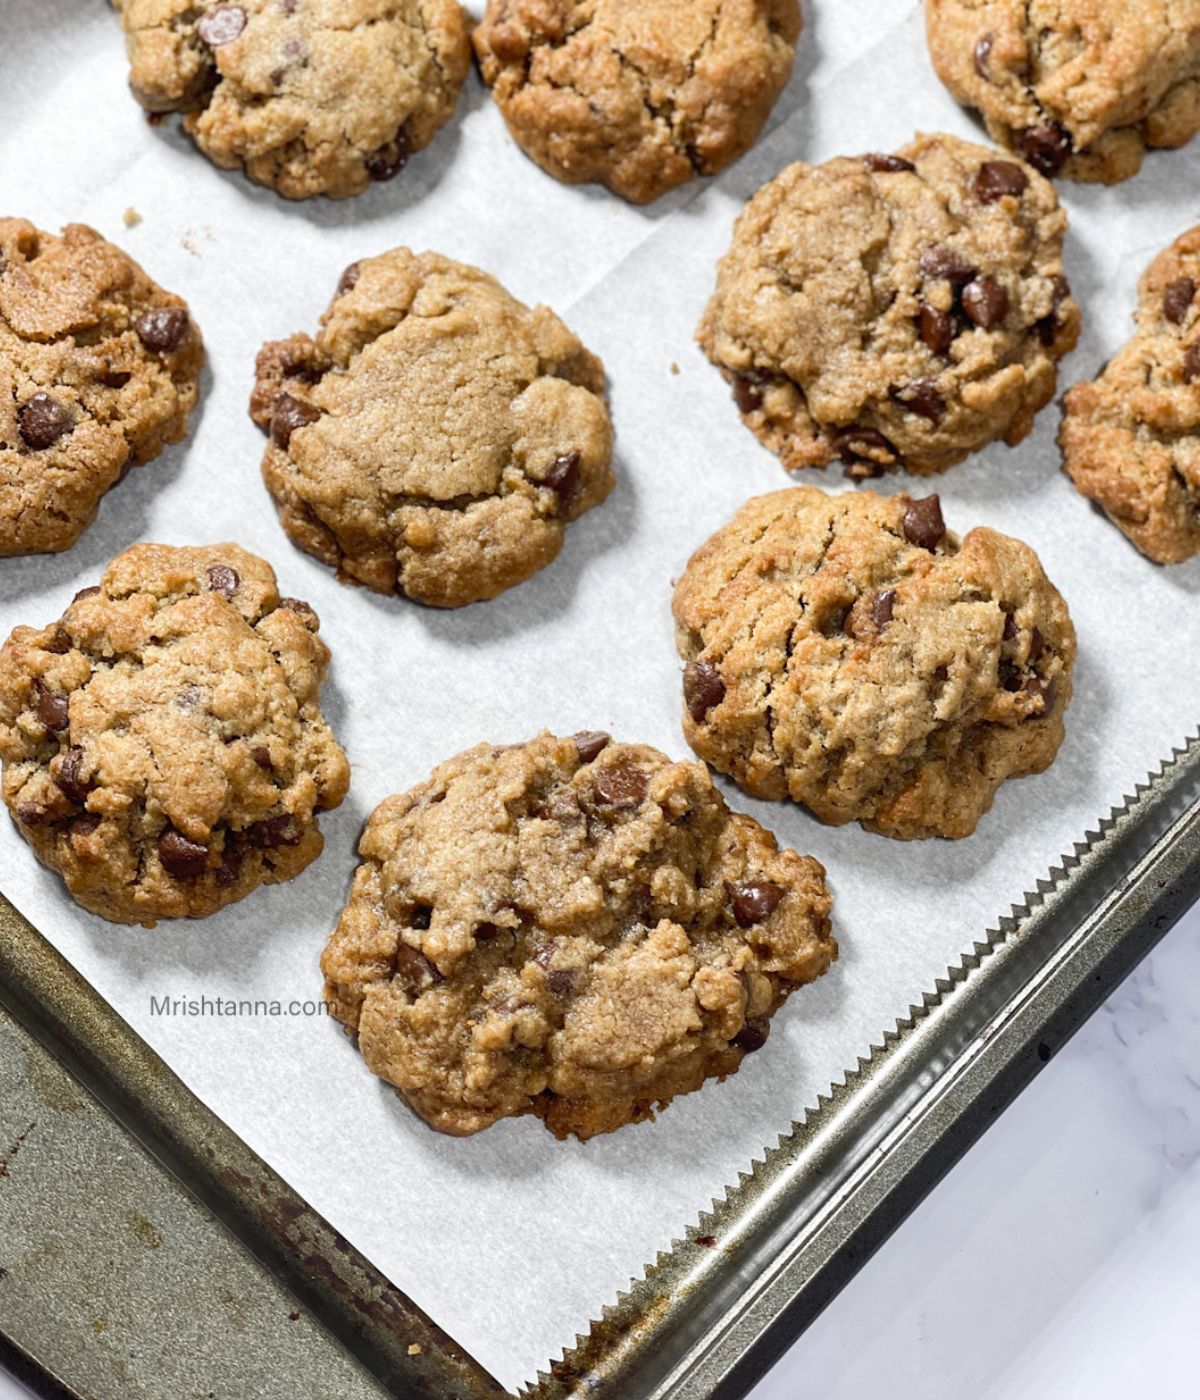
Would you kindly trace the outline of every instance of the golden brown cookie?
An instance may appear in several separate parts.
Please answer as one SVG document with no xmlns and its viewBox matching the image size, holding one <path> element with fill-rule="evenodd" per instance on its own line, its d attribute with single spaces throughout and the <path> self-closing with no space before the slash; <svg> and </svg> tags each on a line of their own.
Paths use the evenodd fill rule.
<svg viewBox="0 0 1200 1400">
<path fill-rule="evenodd" d="M 259 356 L 250 413 L 270 437 L 261 469 L 285 529 L 297 545 L 338 570 L 339 579 L 444 608 L 494 597 L 552 562 L 562 546 L 566 524 L 602 502 L 612 489 L 612 433 L 604 395 L 604 368 L 550 309 L 525 307 L 486 273 L 435 254 L 399 249 L 348 267 L 315 339 L 303 334 L 265 345 Z"/>
<path fill-rule="evenodd" d="M 103 495 L 135 466 L 151 461 L 166 446 L 183 438 L 204 359 L 201 337 L 183 299 L 159 288 L 131 258 L 87 226 L 70 224 L 57 237 L 40 231 L 24 219 L 0 218 L 0 557 L 69 549 L 93 520 Z"/>
<path fill-rule="evenodd" d="M 1179 562 L 1200 553 L 1200 300 L 1200 226 L 1185 233 L 1155 259 L 1141 278 L 1135 334 L 1093 381 L 1075 385 L 1065 397 L 1065 414 L 1060 433 L 1065 469 L 1081 493 L 1096 502 L 1143 554 L 1159 563 Z"/>
<path fill-rule="evenodd" d="M 985 528 L 974 528 L 961 542 L 944 528 L 938 496 L 829 495 L 800 486 L 753 499 L 694 554 L 676 588 L 674 605 L 679 651 L 685 661 L 683 729 L 694 751 L 757 797 L 797 800 L 830 824 L 859 821 L 865 828 L 902 839 L 970 836 L 1003 781 L 1048 768 L 1063 739 L 1063 714 L 1070 698 L 1076 637 L 1065 604 L 1029 546 Z"/>
<path fill-rule="evenodd" d="M 925 0 L 929 48 L 937 74 L 961 103 L 979 110 L 993 139 L 1018 152 L 1045 175 L 1114 184 L 1138 172 L 1146 149 L 1181 147 L 1200 129 L 1200 0 Z"/>
<path fill-rule="evenodd" d="M 792 164 L 754 196 L 740 216 L 697 338 L 731 384 L 745 424 L 792 469 L 825 465 L 839 457 L 855 479 L 903 466 L 915 474 L 939 473 L 997 438 L 1014 445 L 1028 434 L 1036 412 L 1054 396 L 1057 362 L 1076 342 L 1080 315 L 1063 273 L 1062 248 L 1067 220 L 1051 184 L 1029 166 L 951 136 L 920 136 L 898 153 L 834 159 L 820 166 Z"/>
<path fill-rule="evenodd" d="M 371 181 L 392 179 L 451 116 L 471 59 L 467 22 L 458 0 L 243 0 L 239 3 L 194 4 L 189 0 L 114 0 L 123 15 L 133 94 L 152 113 L 182 111 L 185 128 L 215 165 L 236 170 L 294 200 L 324 193 L 334 199 L 360 193 Z"/>
<path fill-rule="evenodd" d="M 590 1137 L 653 1116 L 654 1107 L 737 1070 L 743 1057 L 765 1044 L 772 1015 L 795 987 L 821 976 L 836 955 L 823 868 L 813 858 L 779 850 L 773 837 L 749 817 L 730 812 L 702 764 L 672 762 L 651 747 L 613 743 L 603 733 L 560 739 L 545 733 L 529 743 L 504 747 L 481 745 L 438 766 L 428 781 L 379 805 L 367 824 L 351 896 L 321 960 L 332 1010 L 356 1034 L 365 1061 L 434 1127 L 455 1134 L 471 1134 L 507 1116 L 535 1113 L 556 1136 Z"/>
<path fill-rule="evenodd" d="M 301 873 L 322 851 L 316 812 L 338 806 L 348 787 L 349 768 L 319 709 L 318 692 L 330 659 L 314 611 L 305 603 L 279 596 L 271 566 L 234 544 L 189 548 L 141 544 L 113 559 L 98 586 L 82 589 L 59 621 L 41 629 L 17 627 L 0 652 L 0 745 L 4 801 L 39 859 L 62 876 L 79 905 L 114 922 L 153 925 L 158 918 L 205 916 L 245 896 L 261 884 L 279 883 Z"/>
<path fill-rule="evenodd" d="M 646 203 L 692 178 L 716 174 L 752 146 L 790 75 L 802 18 L 796 0 L 503 0 L 490 0 L 484 21 L 474 30 L 473 41 L 483 74 L 518 145 L 546 171 L 566 183 L 598 182 L 634 203 Z"/>
</svg>

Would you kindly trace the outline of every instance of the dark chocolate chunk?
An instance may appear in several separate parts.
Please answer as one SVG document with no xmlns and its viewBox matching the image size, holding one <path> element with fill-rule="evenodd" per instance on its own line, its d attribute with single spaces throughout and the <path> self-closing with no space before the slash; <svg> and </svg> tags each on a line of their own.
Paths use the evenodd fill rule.
<svg viewBox="0 0 1200 1400">
<path fill-rule="evenodd" d="M 763 401 L 763 396 L 760 383 L 749 375 L 734 375 L 732 382 L 733 397 L 740 412 L 747 415 L 761 408 Z"/>
<path fill-rule="evenodd" d="M 26 401 L 17 414 L 20 437 L 30 449 L 38 451 L 48 448 L 65 435 L 73 431 L 75 424 L 70 412 L 64 405 L 44 392 L 38 392 Z"/>
<path fill-rule="evenodd" d="M 921 379 L 904 386 L 894 385 L 889 388 L 889 397 L 895 402 L 935 424 L 941 421 L 945 411 L 945 401 L 932 379 Z"/>
<path fill-rule="evenodd" d="M 182 880 L 195 879 L 204 873 L 207 865 L 208 851 L 206 846 L 192 841 L 171 826 L 159 837 L 158 846 L 159 859 L 164 870 L 175 879 Z"/>
<path fill-rule="evenodd" d="M 1171 282 L 1166 288 L 1163 295 L 1163 315 L 1171 324 L 1180 325 L 1184 322 L 1195 297 L 1196 285 L 1192 278 L 1184 277 Z"/>
<path fill-rule="evenodd" d="M 582 731 L 572 736 L 576 745 L 581 762 L 586 764 L 592 762 L 608 745 L 611 741 L 611 736 L 607 733 L 600 731 Z"/>
<path fill-rule="evenodd" d="M 1001 324 L 1008 313 L 1009 301 L 1007 291 L 995 280 L 987 275 L 971 281 L 962 291 L 962 305 L 964 313 L 976 325 L 985 330 L 990 330 Z"/>
<path fill-rule="evenodd" d="M 320 411 L 312 405 L 284 392 L 275 401 L 270 426 L 271 437 L 280 448 L 286 450 L 294 432 L 314 422 L 321 416 Z"/>
<path fill-rule="evenodd" d="M 892 620 L 896 593 L 894 588 L 877 592 L 874 596 L 871 603 L 871 616 L 877 628 L 881 630 Z"/>
<path fill-rule="evenodd" d="M 402 125 L 397 131 L 393 139 L 367 157 L 365 164 L 368 173 L 373 180 L 384 181 L 391 179 L 401 171 L 407 163 L 412 153 L 412 142 L 406 127 Z"/>
<path fill-rule="evenodd" d="M 892 154 L 870 153 L 863 156 L 863 162 L 869 171 L 876 173 L 890 173 L 913 172 L 916 168 L 913 162 L 905 158 Z"/>
<path fill-rule="evenodd" d="M 361 267 L 359 261 L 354 261 L 346 267 L 340 277 L 337 288 L 338 295 L 344 295 L 356 286 L 361 274 Z"/>
<path fill-rule="evenodd" d="M 902 529 L 906 538 L 915 545 L 932 551 L 941 543 L 945 535 L 945 528 L 938 494 L 934 494 L 922 499 L 910 499 L 902 519 Z"/>
<path fill-rule="evenodd" d="M 404 942 L 400 942 L 393 959 L 393 974 L 409 991 L 416 992 L 440 982 L 442 978 L 435 965 L 423 953 Z"/>
<path fill-rule="evenodd" d="M 923 303 L 920 310 L 918 322 L 921 340 L 936 354 L 946 355 L 954 339 L 954 320 L 951 314 Z"/>
<path fill-rule="evenodd" d="M 71 746 L 61 761 L 58 774 L 55 780 L 58 787 L 70 801 L 81 804 L 85 801 L 93 785 L 82 777 L 84 753 L 80 746 Z"/>
<path fill-rule="evenodd" d="M 698 723 L 703 722 L 708 712 L 722 701 L 726 694 L 726 688 L 717 667 L 706 661 L 695 660 L 687 663 L 683 677 L 683 690 L 686 707 L 693 720 Z"/>
<path fill-rule="evenodd" d="M 37 716 L 46 729 L 58 735 L 69 728 L 69 697 L 65 694 L 53 691 L 37 678 L 34 683 L 37 700 Z"/>
<path fill-rule="evenodd" d="M 957 286 L 961 286 L 978 276 L 978 268 L 969 262 L 954 250 L 944 245 L 936 245 L 925 250 L 920 256 L 919 267 L 924 278 L 934 280 L 946 280 Z"/>
<path fill-rule="evenodd" d="M 765 1018 L 750 1018 L 744 1024 L 742 1028 L 730 1043 L 748 1055 L 762 1048 L 768 1039 L 769 1031 L 769 1021 Z"/>
<path fill-rule="evenodd" d="M 640 807 L 646 796 L 648 783 L 646 774 L 632 762 L 621 761 L 599 768 L 595 773 L 592 784 L 596 800 L 619 810 L 632 810 Z"/>
<path fill-rule="evenodd" d="M 563 505 L 567 504 L 578 489 L 580 478 L 581 453 L 573 449 L 556 457 L 555 462 L 541 484 L 547 487 L 557 495 Z"/>
<path fill-rule="evenodd" d="M 1020 197 L 1028 187 L 1028 177 L 1023 168 L 1014 162 L 999 160 L 983 162 L 976 175 L 974 185 L 975 196 L 983 203 L 990 204 L 1006 196 Z"/>
<path fill-rule="evenodd" d="M 134 330 L 145 347 L 155 353 L 166 354 L 175 351 L 183 341 L 188 330 L 189 316 L 186 308 L 178 306 L 167 306 L 143 312 L 134 320 Z"/>
<path fill-rule="evenodd" d="M 740 883 L 726 882 L 725 888 L 735 920 L 741 928 L 747 928 L 763 923 L 776 908 L 786 893 L 783 887 L 769 880 L 761 879 Z"/>
<path fill-rule="evenodd" d="M 208 590 L 213 592 L 220 593 L 228 599 L 232 600 L 240 583 L 240 576 L 231 566 L 219 564 L 209 568 L 207 572 Z"/>
<path fill-rule="evenodd" d="M 1044 123 L 1029 128 L 1020 133 L 1018 140 L 1019 151 L 1031 165 L 1045 176 L 1052 177 L 1061 171 L 1072 152 L 1072 140 L 1067 130 L 1057 123 Z"/>
</svg>

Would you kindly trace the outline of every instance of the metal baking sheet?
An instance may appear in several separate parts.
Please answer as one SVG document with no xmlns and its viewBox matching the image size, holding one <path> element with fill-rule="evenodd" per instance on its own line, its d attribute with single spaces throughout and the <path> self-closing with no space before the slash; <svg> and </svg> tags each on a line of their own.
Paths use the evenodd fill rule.
<svg viewBox="0 0 1200 1400">
<path fill-rule="evenodd" d="M 453 125 L 396 182 L 348 203 L 291 205 L 209 166 L 170 125 L 151 130 L 125 94 L 120 34 L 106 5 L 10 0 L 0 61 L 0 170 L 12 209 L 47 227 L 82 218 L 128 248 L 160 282 L 188 296 L 211 349 L 204 401 L 190 441 L 126 481 L 77 548 L 59 558 L 0 562 L 0 629 L 49 618 L 118 551 L 136 539 L 237 539 L 273 560 L 288 591 L 312 599 L 336 658 L 327 710 L 355 765 L 351 800 L 326 823 L 327 853 L 303 878 L 194 926 L 117 930 L 78 912 L 7 825 L 0 829 L 0 888 L 190 1088 L 348 1242 L 510 1390 L 534 1379 L 709 1205 L 808 1114 L 1028 890 L 1194 728 L 1197 564 L 1155 570 L 1078 498 L 1058 471 L 1053 408 L 1021 449 L 992 448 L 937 481 L 952 528 L 988 523 L 1029 540 L 1070 602 L 1082 645 L 1066 746 L 1048 775 L 1008 785 L 974 839 L 914 846 L 820 826 L 796 808 L 732 800 L 830 868 L 842 962 L 779 1017 L 769 1047 L 731 1081 L 679 1102 L 657 1121 L 586 1145 L 558 1145 L 531 1122 L 506 1123 L 467 1143 L 435 1138 L 367 1074 L 334 1025 L 311 1018 L 154 1016 L 152 998 L 306 999 L 317 995 L 316 957 L 346 892 L 358 827 L 376 800 L 421 778 L 436 760 L 483 737 L 513 741 L 544 725 L 562 732 L 596 726 L 682 754 L 668 587 L 689 553 L 749 495 L 785 484 L 777 463 L 753 443 L 691 338 L 736 212 L 749 193 L 790 159 L 898 146 L 919 128 L 979 134 L 938 86 L 925 56 L 918 6 L 871 0 L 810 8 L 795 77 L 764 140 L 726 176 L 637 211 L 596 190 L 561 188 L 517 153 L 475 78 Z M 497 602 L 445 616 L 342 588 L 283 539 L 256 476 L 262 441 L 244 414 L 254 353 L 262 339 L 313 326 L 346 262 L 399 243 L 435 248 L 491 269 L 520 297 L 551 303 L 607 362 L 618 434 L 619 491 L 574 529 L 558 564 Z M 1138 269 L 1194 217 L 1177 196 L 1200 168 L 1200 151 L 1154 157 L 1138 180 L 1114 190 L 1064 188 L 1073 223 L 1067 265 L 1085 310 L 1084 337 L 1062 381 L 1091 374 L 1127 333 Z M 667 1312 L 648 1281 L 595 1333 L 601 1350 L 653 1335 Z M 1112 884 L 1071 878 L 1075 929 Z M 772 1197 L 800 1207 L 813 1182 L 804 1174 L 772 1173 Z M 869 1075 L 839 1092 L 839 1104 L 880 1092 Z M 1000 960 L 986 959 L 965 985 L 992 984 Z M 707 1263 L 691 1296 L 719 1297 Z M 557 1386 L 581 1370 L 574 1356 L 559 1363 Z M 734 1216 L 759 1210 L 737 1193 Z"/>
</svg>

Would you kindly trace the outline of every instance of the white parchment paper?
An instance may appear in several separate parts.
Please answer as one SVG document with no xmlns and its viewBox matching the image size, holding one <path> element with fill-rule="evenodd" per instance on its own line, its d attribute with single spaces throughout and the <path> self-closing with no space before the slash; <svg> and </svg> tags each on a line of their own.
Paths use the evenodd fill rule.
<svg viewBox="0 0 1200 1400">
<path fill-rule="evenodd" d="M 422 778 L 435 762 L 475 742 L 597 727 L 683 755 L 669 587 L 691 551 L 749 496 L 785 485 L 785 474 L 740 423 L 725 386 L 691 340 L 741 202 L 790 160 L 897 147 L 917 129 L 980 133 L 940 87 L 927 61 L 918 4 L 883 0 L 809 0 L 795 75 L 758 147 L 727 175 L 638 211 L 597 189 L 566 189 L 542 174 L 515 149 L 476 76 L 467 83 L 456 119 L 398 180 L 351 201 L 290 204 L 210 165 L 172 124 L 153 130 L 127 93 L 119 23 L 101 0 L 5 0 L 0 57 L 0 183 L 4 209 L 47 228 L 82 219 L 127 248 L 159 282 L 187 296 L 210 350 L 202 404 L 189 439 L 115 490 L 81 543 L 64 556 L 0 561 L 0 636 L 20 622 L 44 624 L 120 550 L 141 538 L 180 543 L 235 539 L 274 562 L 285 592 L 312 600 L 336 659 L 324 707 L 355 766 L 349 801 L 325 822 L 327 853 L 301 878 L 205 920 L 146 931 L 111 926 L 80 911 L 0 820 L 0 886 L 215 1111 L 396 1283 L 510 1387 L 528 1379 L 898 1017 L 1075 840 L 1197 725 L 1200 561 L 1166 570 L 1149 565 L 1075 493 L 1059 470 L 1053 407 L 1021 449 L 991 448 L 937 481 L 952 529 L 987 523 L 1028 540 L 1070 602 L 1081 649 L 1065 747 L 1048 775 L 1007 785 L 975 837 L 959 843 L 898 844 L 853 828 L 826 829 L 792 806 L 734 801 L 830 868 L 842 961 L 779 1015 L 768 1047 L 733 1079 L 678 1102 L 657 1121 L 582 1145 L 557 1143 L 532 1120 L 504 1123 L 469 1141 L 435 1136 L 368 1072 L 333 1021 L 309 1018 L 155 1017 L 151 997 L 316 998 L 317 958 L 345 896 L 363 818 L 381 798 Z M 619 490 L 572 530 L 558 563 L 495 602 L 447 614 L 345 588 L 285 540 L 258 476 L 263 440 L 245 413 L 255 353 L 262 340 L 313 328 L 346 263 L 399 244 L 436 249 L 492 270 L 520 298 L 552 304 L 607 363 L 618 439 Z M 1136 276 L 1155 251 L 1196 220 L 1200 142 L 1189 151 L 1152 157 L 1140 177 L 1115 189 L 1063 186 L 1072 221 L 1067 270 L 1085 310 L 1085 331 L 1061 384 L 1092 374 L 1129 332 Z M 843 490 L 838 471 L 808 479 Z M 127 206 L 144 221 L 125 229 Z"/>
</svg>

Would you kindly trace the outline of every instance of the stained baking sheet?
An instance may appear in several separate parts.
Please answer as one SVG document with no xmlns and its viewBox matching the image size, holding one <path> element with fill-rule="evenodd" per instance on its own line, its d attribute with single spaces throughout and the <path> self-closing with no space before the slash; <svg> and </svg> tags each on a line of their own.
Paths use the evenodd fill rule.
<svg viewBox="0 0 1200 1400">
<path fill-rule="evenodd" d="M 210 349 L 202 403 L 188 441 L 126 480 L 77 547 L 62 557 L 0 561 L 0 630 L 48 620 L 121 549 L 141 538 L 182 543 L 235 539 L 274 562 L 286 592 L 312 600 L 335 658 L 324 706 L 355 767 L 349 800 L 325 822 L 326 855 L 291 886 L 262 892 L 211 920 L 143 930 L 113 927 L 78 910 L 5 822 L 0 822 L 0 887 L 218 1114 L 409 1295 L 510 1387 L 532 1377 L 766 1145 L 773 1142 L 1075 839 L 1195 727 L 1200 564 L 1155 569 L 1077 496 L 1058 469 L 1053 407 L 1021 449 L 991 448 L 936 482 L 952 529 L 984 522 L 1028 540 L 1069 601 L 1081 651 L 1065 747 L 1047 775 L 1007 785 L 975 837 L 960 843 L 897 844 L 852 828 L 826 829 L 798 809 L 730 798 L 830 868 L 842 961 L 779 1015 L 768 1047 L 730 1081 L 678 1102 L 658 1120 L 585 1145 L 557 1143 L 533 1121 L 505 1123 L 470 1141 L 435 1136 L 367 1072 L 333 1021 L 310 1016 L 154 1015 L 160 999 L 307 1000 L 320 994 L 316 960 L 346 894 L 359 826 L 377 800 L 422 778 L 437 760 L 475 742 L 597 727 L 683 755 L 669 588 L 690 552 L 749 496 L 787 483 L 777 464 L 742 428 L 722 382 L 691 340 L 740 203 L 789 160 L 896 147 L 918 129 L 979 133 L 939 86 L 926 60 L 919 6 L 876 0 L 810 5 L 794 78 L 761 144 L 726 176 L 636 211 L 598 190 L 559 187 L 520 156 L 474 76 L 454 121 L 399 179 L 350 202 L 292 205 L 208 164 L 170 123 L 153 130 L 127 94 L 120 28 L 107 5 L 66 0 L 7 0 L 0 63 L 0 181 L 6 209 L 50 228 L 83 219 L 128 249 L 160 283 L 187 296 Z M 261 340 L 313 327 L 346 263 L 399 244 L 435 249 L 489 268 L 522 299 L 550 303 L 607 363 L 618 438 L 619 490 L 575 527 L 557 564 L 495 602 L 447 615 L 343 587 L 285 540 L 257 475 L 263 440 L 244 412 Z M 1067 186 L 1069 275 L 1085 310 L 1084 334 L 1061 383 L 1092 374 L 1128 333 L 1137 274 L 1153 253 L 1193 221 L 1200 149 L 1153 157 L 1137 180 L 1111 190 Z M 806 478 L 842 490 L 839 474 Z"/>
</svg>

